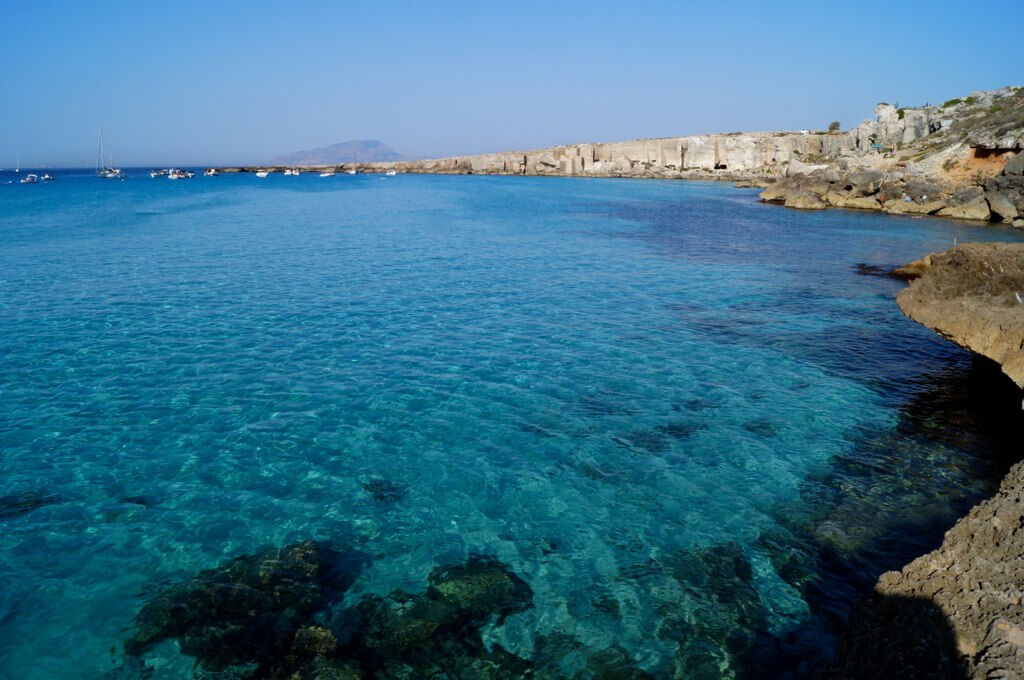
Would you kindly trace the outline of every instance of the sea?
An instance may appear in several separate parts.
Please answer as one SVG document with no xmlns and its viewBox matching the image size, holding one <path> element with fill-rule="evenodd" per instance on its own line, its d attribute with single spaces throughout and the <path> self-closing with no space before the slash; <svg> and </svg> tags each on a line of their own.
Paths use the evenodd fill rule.
<svg viewBox="0 0 1024 680">
<path fill-rule="evenodd" d="M 0 173 L 0 679 L 124 678 L 124 648 L 141 607 L 165 589 L 235 558 L 312 539 L 367 556 L 345 593 L 321 617 L 324 627 L 366 595 L 424 594 L 432 570 L 480 556 L 501 564 L 530 586 L 530 606 L 482 625 L 480 639 L 563 677 L 808 677 L 830 661 L 852 606 L 883 574 L 936 547 L 956 518 L 995 489 L 1001 476 L 1021 455 L 1019 408 L 1003 399 L 1006 384 L 998 370 L 902 316 L 893 298 L 906 283 L 886 276 L 889 269 L 963 241 L 1024 241 L 1024 233 L 1002 226 L 854 211 L 797 211 L 758 202 L 758 190 L 711 182 L 621 179 L 403 175 L 226 175 L 171 181 L 131 169 L 123 181 L 96 178 L 91 171 L 55 170 L 53 182 L 20 185 L 12 172 Z M 189 678 L 203 669 L 170 638 L 145 653 L 146 678 Z M 622 674 L 607 671 L 610 649 Z"/>
</svg>

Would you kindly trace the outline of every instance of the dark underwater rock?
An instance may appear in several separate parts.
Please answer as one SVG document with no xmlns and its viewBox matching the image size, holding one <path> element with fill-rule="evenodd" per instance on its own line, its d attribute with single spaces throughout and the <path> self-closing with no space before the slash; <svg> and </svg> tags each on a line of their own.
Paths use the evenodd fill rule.
<svg viewBox="0 0 1024 680">
<path fill-rule="evenodd" d="M 11 518 L 27 514 L 41 507 L 58 503 L 60 499 L 56 495 L 44 492 L 34 491 L 24 491 L 14 494 L 0 496 L 0 519 Z"/>
<path fill-rule="evenodd" d="M 753 583 L 753 566 L 739 543 L 729 543 L 678 553 L 670 566 L 671 573 L 685 590 L 698 593 L 704 603 L 694 617 L 679 617 L 665 625 L 660 633 L 661 637 L 680 641 L 676 657 L 676 678 L 716 678 L 735 673 L 742 664 L 741 659 L 757 642 L 758 631 L 764 628 L 767 618 L 765 608 Z"/>
<path fill-rule="evenodd" d="M 366 482 L 362 483 L 362 487 L 377 501 L 383 503 L 395 503 L 404 499 L 407 494 L 407 489 L 404 485 L 380 478 L 376 478 Z"/>
<path fill-rule="evenodd" d="M 673 420 L 659 427 L 659 430 L 670 437 L 678 440 L 689 438 L 698 432 L 707 428 L 707 424 L 702 422 L 696 422 Z"/>
<path fill-rule="evenodd" d="M 465 563 L 438 567 L 430 573 L 428 590 L 419 596 L 395 590 L 386 598 L 372 595 L 364 596 L 357 606 L 345 613 L 346 620 L 341 627 L 350 635 L 342 655 L 360 659 L 364 670 L 376 678 L 406 677 L 511 678 L 523 677 L 530 668 L 530 662 L 497 647 L 488 650 L 484 645 L 479 629 L 495 617 L 499 625 L 506 617 L 532 607 L 533 593 L 528 584 L 497 560 L 472 555 Z"/>
<path fill-rule="evenodd" d="M 457 607 L 475 618 L 496 615 L 499 623 L 512 614 L 524 611 L 532 607 L 533 592 L 528 584 L 496 560 L 479 556 L 471 556 L 465 564 L 435 568 L 429 576 L 428 596 Z"/>
<path fill-rule="evenodd" d="M 183 653 L 195 657 L 202 667 L 215 670 L 243 664 L 268 662 L 283 654 L 291 645 L 302 626 L 347 588 L 353 575 L 352 563 L 331 547 L 313 540 L 238 558 L 218 568 L 201 572 L 189 581 L 170 587 L 147 603 L 136 617 L 136 631 L 124 644 L 128 655 L 138 655 L 163 639 L 177 638 Z"/>
<path fill-rule="evenodd" d="M 770 438 L 776 436 L 778 432 L 776 425 L 767 418 L 756 418 L 743 424 L 745 430 L 762 438 Z"/>
</svg>

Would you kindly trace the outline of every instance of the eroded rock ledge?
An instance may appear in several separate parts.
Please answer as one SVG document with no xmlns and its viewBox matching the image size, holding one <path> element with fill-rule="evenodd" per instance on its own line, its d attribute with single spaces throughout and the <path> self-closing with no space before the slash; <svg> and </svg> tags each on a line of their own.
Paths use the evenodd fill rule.
<svg viewBox="0 0 1024 680">
<path fill-rule="evenodd" d="M 1024 677 L 1024 473 L 1024 461 L 1012 467 L 996 496 L 976 506 L 946 534 L 941 547 L 911 562 L 900 571 L 883 574 L 873 592 L 858 605 L 839 645 L 837 661 L 824 678 L 968 678 L 987 679 Z"/>
<path fill-rule="evenodd" d="M 1024 461 L 1011 467 L 995 496 L 977 505 L 947 532 L 939 549 L 917 558 L 901 570 L 882 574 L 872 593 L 857 605 L 839 645 L 835 664 L 822 675 L 829 680 L 844 678 L 1024 678 Z M 906 315 L 965 348 L 995 360 L 1019 388 L 1024 386 L 1024 244 L 996 243 L 967 243 L 938 254 L 933 253 L 896 271 L 913 282 L 896 297 L 899 306 Z M 1024 392 L 1014 391 L 1018 400 Z"/>
<path fill-rule="evenodd" d="M 963 347 L 1000 363 L 1003 371 L 1020 387 L 1024 387 L 1024 243 L 969 243 L 955 247 L 941 254 L 934 254 L 906 268 L 918 271 L 921 275 L 897 296 L 897 302 L 904 314 Z"/>
</svg>

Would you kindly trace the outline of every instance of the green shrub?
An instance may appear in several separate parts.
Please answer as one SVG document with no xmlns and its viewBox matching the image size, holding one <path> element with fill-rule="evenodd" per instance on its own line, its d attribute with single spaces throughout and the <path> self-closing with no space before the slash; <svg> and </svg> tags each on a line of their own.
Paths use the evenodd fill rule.
<svg viewBox="0 0 1024 680">
<path fill-rule="evenodd" d="M 942 104 L 942 108 L 946 108 L 948 107 L 957 105 L 963 102 L 963 100 L 959 98 L 955 98 L 946 101 Z"/>
<path fill-rule="evenodd" d="M 1001 106 L 997 105 L 993 105 L 988 109 L 988 113 L 991 114 L 1002 112 L 1005 109 Z"/>
<path fill-rule="evenodd" d="M 972 96 L 968 96 L 963 100 L 965 104 L 971 105 L 972 104 L 976 103 L 977 99 L 976 98 Z"/>
<path fill-rule="evenodd" d="M 899 120 L 903 120 L 905 116 L 905 109 L 901 108 L 897 110 L 897 115 Z"/>
<path fill-rule="evenodd" d="M 827 128 L 829 133 L 839 132 L 841 127 L 840 121 L 832 121 Z"/>
</svg>

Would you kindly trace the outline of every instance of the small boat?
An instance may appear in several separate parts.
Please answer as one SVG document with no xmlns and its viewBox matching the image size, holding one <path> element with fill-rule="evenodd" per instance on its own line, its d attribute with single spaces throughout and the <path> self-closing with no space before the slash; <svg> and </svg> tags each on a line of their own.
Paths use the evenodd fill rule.
<svg viewBox="0 0 1024 680">
<path fill-rule="evenodd" d="M 214 168 L 209 168 L 204 171 L 204 176 L 216 176 L 218 173 L 216 169 Z"/>
<path fill-rule="evenodd" d="M 283 174 L 286 176 L 297 176 L 301 173 L 297 168 L 289 168 L 284 170 Z"/>
<path fill-rule="evenodd" d="M 151 178 L 158 178 L 168 176 L 170 170 L 160 169 L 153 169 L 149 174 Z"/>
<path fill-rule="evenodd" d="M 386 172 L 385 175 L 389 177 L 397 175 L 397 171 L 392 169 Z"/>
<path fill-rule="evenodd" d="M 44 173 L 41 179 L 44 182 L 53 181 L 54 177 L 48 173 Z"/>
<path fill-rule="evenodd" d="M 265 178 L 269 175 L 269 171 L 265 170 L 261 170 L 256 172 L 256 176 L 261 178 Z"/>
<path fill-rule="evenodd" d="M 173 169 L 173 168 L 168 171 L 168 179 L 176 180 L 179 179 L 185 179 L 194 177 L 194 172 L 189 171 L 181 169 Z"/>
<path fill-rule="evenodd" d="M 107 147 L 107 162 L 104 162 L 103 155 L 103 145 L 102 128 L 100 125 L 99 130 L 97 161 L 97 176 L 101 178 L 112 179 L 124 179 L 124 174 L 122 170 L 113 166 L 112 153 L 111 147 L 109 141 Z"/>
<path fill-rule="evenodd" d="M 39 180 L 37 174 L 28 174 L 19 181 L 24 184 L 27 183 L 37 183 Z"/>
<path fill-rule="evenodd" d="M 320 177 L 331 177 L 335 176 L 336 173 L 333 171 L 324 171 L 319 174 Z"/>
<path fill-rule="evenodd" d="M 357 174 L 357 170 L 355 169 L 350 169 L 346 171 L 346 174 L 351 175 L 355 175 Z"/>
</svg>

